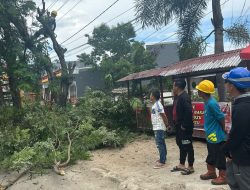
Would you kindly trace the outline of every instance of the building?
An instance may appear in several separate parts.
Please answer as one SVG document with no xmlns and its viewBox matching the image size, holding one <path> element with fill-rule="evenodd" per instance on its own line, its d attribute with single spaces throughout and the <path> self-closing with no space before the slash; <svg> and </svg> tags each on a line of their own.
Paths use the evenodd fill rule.
<svg viewBox="0 0 250 190">
<path fill-rule="evenodd" d="M 159 43 L 148 45 L 146 45 L 146 49 L 150 52 L 157 57 L 156 58 L 155 62 L 157 65 L 157 67 L 164 67 L 170 65 L 179 61 L 179 50 L 178 43 L 173 42 L 171 43 L 167 42 L 169 43 Z"/>
<path fill-rule="evenodd" d="M 105 83 L 103 79 L 104 78 L 104 74 L 99 70 L 94 70 L 92 67 L 86 66 L 82 63 L 78 61 L 69 61 L 71 62 L 67 62 L 67 64 L 76 64 L 76 66 L 73 73 L 73 81 L 69 88 L 68 97 L 69 101 L 75 102 L 77 98 L 84 96 L 85 93 L 88 88 L 95 90 L 103 90 L 105 86 Z M 48 87 L 49 87 L 48 82 L 48 77 L 47 75 L 42 77 L 43 97 L 43 99 L 49 101 L 51 98 L 51 94 Z M 60 77 L 61 75 L 61 71 L 59 67 L 56 68 L 59 70 L 54 71 L 55 76 Z"/>
</svg>

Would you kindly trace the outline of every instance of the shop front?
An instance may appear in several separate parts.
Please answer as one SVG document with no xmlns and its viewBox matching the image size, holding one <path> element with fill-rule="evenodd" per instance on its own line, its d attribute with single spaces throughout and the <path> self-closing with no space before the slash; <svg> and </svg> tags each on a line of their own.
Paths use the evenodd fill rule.
<svg viewBox="0 0 250 190">
<path fill-rule="evenodd" d="M 192 59 L 179 62 L 168 66 L 163 68 L 159 68 L 132 74 L 119 80 L 118 82 L 126 83 L 128 90 L 128 97 L 131 97 L 130 90 L 131 83 L 135 81 L 139 81 L 141 90 L 143 88 L 142 81 L 145 80 L 156 79 L 159 83 L 158 87 L 161 92 L 161 101 L 165 108 L 165 111 L 169 120 L 170 126 L 174 127 L 173 126 L 172 115 L 172 110 L 173 106 L 171 102 L 172 102 L 173 97 L 169 95 L 170 92 L 164 92 L 164 85 L 162 81 L 167 77 L 171 79 L 172 81 L 177 78 L 184 78 L 187 83 L 187 91 L 192 98 L 193 112 L 193 121 L 195 126 L 193 136 L 196 137 L 203 138 L 205 137 L 204 130 L 204 104 L 197 94 L 195 87 L 200 81 L 206 79 L 211 80 L 215 84 L 216 92 L 215 97 L 219 102 L 220 107 L 222 111 L 225 115 L 226 121 L 226 130 L 229 131 L 231 127 L 231 102 L 225 93 L 224 87 L 224 83 L 220 82 L 223 80 L 218 80 L 218 76 L 220 76 L 225 72 L 227 72 L 231 69 L 238 66 L 244 66 L 245 62 L 240 59 L 240 49 L 217 54 L 210 55 Z M 147 130 L 152 130 L 150 119 L 150 108 L 151 106 L 149 102 L 144 108 L 139 108 L 136 112 L 137 123 L 137 127 Z M 222 91 L 224 94 L 218 93 Z M 223 87 L 223 90 L 219 89 Z M 148 92 L 150 94 L 150 88 Z M 167 96 L 164 94 L 169 94 Z"/>
</svg>

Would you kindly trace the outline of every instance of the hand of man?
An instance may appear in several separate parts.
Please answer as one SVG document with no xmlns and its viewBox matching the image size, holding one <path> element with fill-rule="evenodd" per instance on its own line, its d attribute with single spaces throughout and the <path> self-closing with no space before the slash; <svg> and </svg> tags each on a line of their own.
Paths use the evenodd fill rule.
<svg viewBox="0 0 250 190">
<path fill-rule="evenodd" d="M 230 162 L 228 163 L 232 162 L 232 159 L 228 157 L 226 157 L 226 162 Z"/>
</svg>

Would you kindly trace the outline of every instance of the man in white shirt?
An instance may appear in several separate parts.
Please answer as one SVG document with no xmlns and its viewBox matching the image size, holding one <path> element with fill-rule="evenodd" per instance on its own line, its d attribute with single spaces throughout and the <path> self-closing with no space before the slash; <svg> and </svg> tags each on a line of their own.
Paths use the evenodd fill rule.
<svg viewBox="0 0 250 190">
<path fill-rule="evenodd" d="M 154 169 L 158 169 L 163 167 L 165 165 L 167 152 L 165 140 L 165 136 L 166 126 L 168 126 L 168 120 L 164 111 L 164 107 L 162 105 L 160 101 L 160 93 L 158 90 L 154 90 L 151 92 L 150 99 L 153 104 L 151 112 L 151 119 L 155 136 L 155 140 L 157 148 L 158 148 L 160 160 L 157 160 L 155 167 L 154 165 Z"/>
</svg>

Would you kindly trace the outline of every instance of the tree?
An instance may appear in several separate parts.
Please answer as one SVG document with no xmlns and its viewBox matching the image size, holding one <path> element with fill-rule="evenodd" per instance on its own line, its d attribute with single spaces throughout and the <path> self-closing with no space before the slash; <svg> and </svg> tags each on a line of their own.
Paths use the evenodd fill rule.
<svg viewBox="0 0 250 190">
<path fill-rule="evenodd" d="M 212 5 L 213 17 L 211 20 L 214 30 L 206 37 L 201 40 L 199 38 L 198 33 L 200 29 L 200 22 L 203 17 L 205 11 L 207 7 L 207 0 L 188 0 L 190 1 L 182 0 L 157 0 L 153 1 L 149 0 L 137 0 L 136 2 L 137 18 L 142 22 L 143 26 L 152 26 L 156 28 L 169 23 L 173 20 L 176 19 L 179 28 L 178 31 L 180 43 L 180 57 L 183 59 L 187 59 L 199 55 L 199 51 L 203 49 L 199 47 L 208 37 L 214 33 L 215 37 L 215 45 L 214 52 L 219 53 L 224 52 L 224 38 L 223 36 L 225 31 L 230 41 L 238 45 L 243 44 L 250 41 L 250 37 L 248 28 L 242 24 L 234 24 L 230 27 L 226 29 L 223 26 L 223 16 L 222 16 L 220 0 L 212 0 Z M 219 88 L 222 89 L 219 93 L 222 101 L 224 99 L 224 88 Z M 189 56 L 185 52 L 192 52 L 193 50 L 197 51 Z M 223 84 L 220 80 L 218 84 Z M 199 42 L 197 44 L 197 38 Z M 217 77 L 218 79 L 221 77 Z"/>
<path fill-rule="evenodd" d="M 48 25 L 45 19 L 45 15 L 44 14 L 48 15 L 49 13 L 45 8 L 45 4 L 44 0 L 42 0 L 43 7 L 41 11 L 38 7 L 37 11 L 38 13 L 37 20 L 40 24 L 40 29 L 38 28 L 39 31 L 44 31 L 44 38 L 38 40 L 36 35 L 32 36 L 29 31 L 29 27 L 27 25 L 26 19 L 30 14 L 36 10 L 35 4 L 32 0 L 28 1 L 15 0 L 11 1 L 7 1 L 1 2 L 0 6 L 1 12 L 0 12 L 2 28 L 3 30 L 3 43 L 9 46 L 3 46 L 8 52 L 4 54 L 7 61 L 7 69 L 10 82 L 9 81 L 13 102 L 16 107 L 20 107 L 20 101 L 18 85 L 16 84 L 18 80 L 15 76 L 13 72 L 14 68 L 18 72 L 18 68 L 16 61 L 28 63 L 29 61 L 29 66 L 32 65 L 33 69 L 40 69 L 34 73 L 40 74 L 45 70 L 49 78 L 49 82 L 58 85 L 53 74 L 53 66 L 49 57 L 47 47 L 47 37 L 49 37 L 53 43 L 53 47 L 59 58 L 60 64 L 61 64 L 62 76 L 59 84 L 60 86 L 57 99 L 55 96 L 56 101 L 60 106 L 65 106 L 67 101 L 68 91 L 69 86 L 72 82 L 75 65 L 67 65 L 65 61 L 64 54 L 66 51 L 57 41 L 54 32 Z M 17 51 L 17 47 L 19 47 L 18 52 Z M 31 61 L 34 64 L 30 64 Z M 37 82 L 40 80 L 38 78 Z M 16 51 L 12 51 L 15 49 Z"/>
<path fill-rule="evenodd" d="M 193 41 L 198 37 L 198 33 L 200 29 L 200 22 L 204 15 L 204 12 L 207 8 L 207 0 L 191 0 L 187 1 L 183 0 L 157 0 L 153 1 L 147 0 L 137 0 L 136 2 L 137 18 L 142 22 L 143 26 L 152 26 L 157 28 L 163 25 L 166 25 L 175 19 L 177 21 L 179 29 L 178 32 L 180 40 L 180 47 L 189 47 L 189 44 Z M 240 29 L 241 33 L 233 32 L 232 28 L 237 28 L 238 30 L 237 24 L 233 24 L 233 26 L 228 28 L 227 29 L 223 28 L 223 17 L 222 17 L 220 0 L 212 0 L 212 4 L 213 18 L 211 19 L 214 29 L 209 35 L 209 36 L 214 33 L 215 35 L 215 53 L 220 53 L 224 51 L 223 42 L 223 33 L 226 32 L 230 40 L 231 40 L 240 44 L 248 42 L 250 38 L 248 29 L 241 24 Z M 208 38 L 204 38 L 204 42 L 205 40 Z"/>
<path fill-rule="evenodd" d="M 31 84 L 29 82 L 34 80 L 34 77 L 37 78 L 37 72 L 34 72 L 34 67 L 27 63 L 31 60 L 31 55 L 27 52 L 25 47 L 26 45 L 22 40 L 21 35 L 16 27 L 15 27 L 14 23 L 15 18 L 22 18 L 19 23 L 23 23 L 25 20 L 24 18 L 32 11 L 35 9 L 35 4 L 31 1 L 4 1 L 0 3 L 0 20 L 1 36 L 0 41 L 1 53 L 1 64 L 4 64 L 6 66 L 2 69 L 8 75 L 10 91 L 11 93 L 13 105 L 18 108 L 22 107 L 21 106 L 20 93 L 20 88 L 29 88 Z"/>
<path fill-rule="evenodd" d="M 128 23 L 124 24 L 118 24 L 117 26 L 113 27 L 112 28 L 104 24 L 103 24 L 98 27 L 94 28 L 92 35 L 93 36 L 88 36 L 88 44 L 90 44 L 94 49 L 91 54 L 96 57 L 100 59 L 107 56 L 111 57 L 115 60 L 118 60 L 129 53 L 131 48 L 131 44 L 130 39 L 134 38 L 135 34 L 134 29 L 131 23 Z"/>
<path fill-rule="evenodd" d="M 91 65 L 95 68 L 103 71 L 105 75 L 104 80 L 109 91 L 115 86 L 115 81 L 125 76 L 134 72 L 138 72 L 144 70 L 150 69 L 155 67 L 154 62 L 154 58 L 149 52 L 144 49 L 144 44 L 132 40 L 135 36 L 134 28 L 130 22 L 125 24 L 119 24 L 112 28 L 104 24 L 101 25 L 93 30 L 92 36 L 88 36 L 88 43 L 93 47 L 93 51 L 89 54 L 83 53 L 78 56 L 79 60 L 86 65 Z"/>
</svg>

